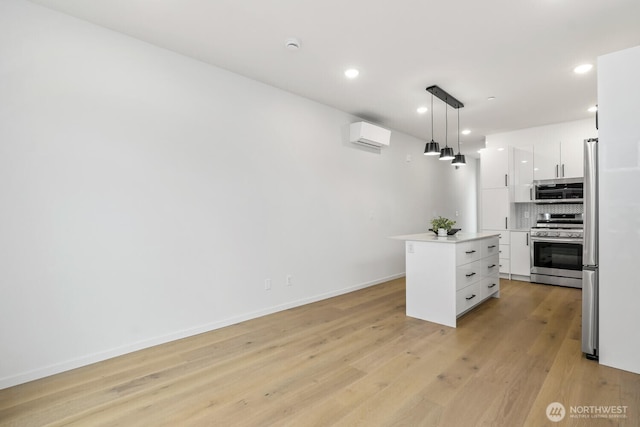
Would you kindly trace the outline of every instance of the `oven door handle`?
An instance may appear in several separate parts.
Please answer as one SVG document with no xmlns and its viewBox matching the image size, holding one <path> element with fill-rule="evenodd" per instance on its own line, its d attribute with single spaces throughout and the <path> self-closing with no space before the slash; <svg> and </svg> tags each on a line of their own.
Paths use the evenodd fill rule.
<svg viewBox="0 0 640 427">
<path fill-rule="evenodd" d="M 532 236 L 531 239 L 532 242 L 538 242 L 561 243 L 565 243 L 582 244 L 584 240 L 577 238 L 566 238 L 544 237 L 536 237 Z"/>
</svg>

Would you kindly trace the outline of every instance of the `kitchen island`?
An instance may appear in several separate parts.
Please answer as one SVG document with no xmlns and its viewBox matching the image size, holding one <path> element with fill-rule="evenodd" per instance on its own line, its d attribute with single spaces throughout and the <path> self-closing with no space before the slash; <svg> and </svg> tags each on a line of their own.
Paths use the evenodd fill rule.
<svg viewBox="0 0 640 427">
<path fill-rule="evenodd" d="M 499 248 L 498 233 L 459 233 L 453 236 L 439 237 L 432 232 L 419 234 L 396 236 L 391 238 L 405 241 L 406 265 L 406 315 L 456 328 L 456 319 L 490 297 L 498 298 L 500 294 L 499 271 Z"/>
</svg>

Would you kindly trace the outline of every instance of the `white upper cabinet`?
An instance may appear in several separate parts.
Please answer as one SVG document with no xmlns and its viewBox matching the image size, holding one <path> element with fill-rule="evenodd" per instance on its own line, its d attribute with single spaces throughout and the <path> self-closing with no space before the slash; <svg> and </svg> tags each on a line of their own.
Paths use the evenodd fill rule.
<svg viewBox="0 0 640 427">
<path fill-rule="evenodd" d="M 532 193 L 534 174 L 534 163 L 533 146 L 523 147 L 513 148 L 513 163 L 514 167 L 513 180 L 513 202 L 528 202 L 532 201 Z"/>
<path fill-rule="evenodd" d="M 570 140 L 564 140 L 561 144 L 561 167 L 562 177 L 567 178 L 584 177 L 584 138 L 576 137 Z"/>
<path fill-rule="evenodd" d="M 481 188 L 501 188 L 508 187 L 509 151 L 506 146 L 504 147 L 493 147 L 484 149 L 481 154 Z"/>
<path fill-rule="evenodd" d="M 574 137 L 561 141 L 548 141 L 536 143 L 534 147 L 534 179 L 573 178 L 584 176 L 583 167 L 583 142 L 584 138 Z"/>
<path fill-rule="evenodd" d="M 557 178 L 561 176 L 559 174 L 560 160 L 560 141 L 540 141 L 535 144 L 534 149 L 534 180 Z"/>
</svg>

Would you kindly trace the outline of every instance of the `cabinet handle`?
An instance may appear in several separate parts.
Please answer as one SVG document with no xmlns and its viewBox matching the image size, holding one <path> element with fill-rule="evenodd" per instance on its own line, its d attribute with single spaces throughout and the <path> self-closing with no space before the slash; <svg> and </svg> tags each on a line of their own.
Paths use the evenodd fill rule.
<svg viewBox="0 0 640 427">
<path fill-rule="evenodd" d="M 565 166 L 566 165 L 562 164 L 562 177 L 566 176 L 565 175 Z"/>
<path fill-rule="evenodd" d="M 505 174 L 505 187 L 508 186 L 508 176 L 509 175 Z"/>
<path fill-rule="evenodd" d="M 476 274 L 475 272 L 471 272 L 473 273 L 466 274 L 466 277 L 470 277 Z"/>
<path fill-rule="evenodd" d="M 559 177 L 559 166 L 560 165 L 556 164 L 556 174 L 555 172 L 556 177 Z"/>
<path fill-rule="evenodd" d="M 508 229 L 508 217 L 505 217 L 505 229 Z"/>
<path fill-rule="evenodd" d="M 526 233 L 526 246 L 529 246 L 529 233 Z"/>
<path fill-rule="evenodd" d="M 470 300 L 476 297 L 476 296 L 474 293 L 472 296 L 468 297 L 466 297 L 466 300 Z"/>
<path fill-rule="evenodd" d="M 530 201 L 534 200 L 533 199 L 533 194 L 532 196 L 533 192 L 533 188 L 530 188 Z"/>
<path fill-rule="evenodd" d="M 474 250 L 470 250 L 472 251 L 467 251 L 464 253 L 468 254 L 471 254 L 477 252 Z"/>
<path fill-rule="evenodd" d="M 488 288 L 492 288 L 496 286 L 496 284 L 494 283 L 490 285 L 488 285 Z"/>
<path fill-rule="evenodd" d="M 493 265 L 489 265 L 488 268 L 489 269 L 490 269 L 496 266 L 495 264 L 491 264 Z"/>
<path fill-rule="evenodd" d="M 497 246 L 495 245 L 491 245 L 487 247 L 490 249 L 494 248 Z"/>
</svg>

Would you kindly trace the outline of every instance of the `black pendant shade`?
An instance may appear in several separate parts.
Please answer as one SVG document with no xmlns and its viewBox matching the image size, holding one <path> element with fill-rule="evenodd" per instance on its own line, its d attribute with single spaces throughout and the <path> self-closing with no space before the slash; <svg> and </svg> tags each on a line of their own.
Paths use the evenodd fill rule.
<svg viewBox="0 0 640 427">
<path fill-rule="evenodd" d="M 452 148 L 448 146 L 448 110 L 445 105 L 445 147 L 441 149 L 440 154 L 439 160 L 445 161 L 454 159 L 454 152 Z"/>
<path fill-rule="evenodd" d="M 440 155 L 439 160 L 451 160 L 455 158 L 453 148 L 447 146 L 443 148 L 442 148 L 440 152 Z"/>
<path fill-rule="evenodd" d="M 425 148 L 424 155 L 432 156 L 439 155 L 440 155 L 440 150 L 439 143 L 438 143 L 433 140 L 431 140 L 431 141 L 427 143 Z"/>
<path fill-rule="evenodd" d="M 454 160 L 452 161 L 452 165 L 457 166 L 467 165 L 466 164 L 465 156 L 459 153 L 454 156 Z"/>
<path fill-rule="evenodd" d="M 465 156 L 461 154 L 460 149 L 460 142 L 459 113 L 459 108 L 458 111 L 457 125 L 458 129 L 457 132 L 458 148 L 458 152 L 455 156 L 452 162 L 452 165 L 457 166 L 459 166 L 466 165 L 466 161 Z"/>
<path fill-rule="evenodd" d="M 425 148 L 424 155 L 431 156 L 439 155 L 440 154 L 440 150 L 439 143 L 435 142 L 433 136 L 433 94 L 432 92 L 431 99 L 431 124 L 432 136 L 431 141 L 426 144 Z"/>
</svg>

